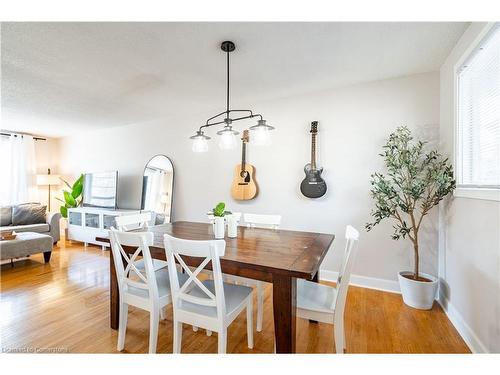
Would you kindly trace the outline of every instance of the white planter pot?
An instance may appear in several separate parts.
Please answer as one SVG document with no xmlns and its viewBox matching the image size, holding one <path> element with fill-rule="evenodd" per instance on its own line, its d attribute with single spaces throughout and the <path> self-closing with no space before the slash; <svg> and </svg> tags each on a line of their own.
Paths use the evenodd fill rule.
<svg viewBox="0 0 500 375">
<path fill-rule="evenodd" d="M 230 238 L 236 238 L 237 236 L 237 223 L 236 218 L 232 215 L 226 215 L 227 227 L 227 236 Z"/>
<path fill-rule="evenodd" d="M 405 275 L 413 275 L 413 273 L 408 271 L 403 271 L 398 273 L 398 279 L 404 303 L 411 307 L 424 310 L 428 310 L 432 308 L 435 298 L 438 286 L 438 279 L 430 274 L 420 273 L 420 276 L 431 280 L 430 282 L 418 281 L 402 276 Z"/>
<path fill-rule="evenodd" d="M 216 239 L 223 239 L 225 235 L 225 222 L 224 217 L 215 217 L 214 220 L 214 235 Z"/>
</svg>

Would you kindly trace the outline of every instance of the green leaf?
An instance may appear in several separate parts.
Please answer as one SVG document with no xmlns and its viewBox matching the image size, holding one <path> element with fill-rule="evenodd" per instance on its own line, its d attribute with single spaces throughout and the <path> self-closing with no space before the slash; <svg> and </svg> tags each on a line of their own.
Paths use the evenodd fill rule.
<svg viewBox="0 0 500 375">
<path fill-rule="evenodd" d="M 71 194 L 75 199 L 79 197 L 82 193 L 83 189 L 83 183 L 79 182 L 81 183 L 75 183 L 73 186 L 73 188 Z"/>
<path fill-rule="evenodd" d="M 63 191 L 63 193 L 66 204 L 70 206 L 71 207 L 76 207 L 76 201 L 74 197 L 68 192 L 67 191 Z"/>
<path fill-rule="evenodd" d="M 83 188 L 83 180 L 84 176 L 82 173 L 79 178 L 75 181 L 72 187 L 73 191 L 77 185 L 82 185 Z"/>
<path fill-rule="evenodd" d="M 219 202 L 213 210 L 213 212 L 214 216 L 219 217 L 223 217 L 225 212 L 225 203 L 223 202 Z"/>
<path fill-rule="evenodd" d="M 67 207 L 65 206 L 60 206 L 60 212 L 62 216 L 62 217 L 67 218 L 68 214 Z"/>
</svg>

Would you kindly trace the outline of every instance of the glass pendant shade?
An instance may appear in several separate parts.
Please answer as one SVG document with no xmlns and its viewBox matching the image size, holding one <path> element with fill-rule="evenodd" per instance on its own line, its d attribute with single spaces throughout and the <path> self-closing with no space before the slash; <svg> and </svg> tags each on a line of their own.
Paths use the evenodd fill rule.
<svg viewBox="0 0 500 375">
<path fill-rule="evenodd" d="M 189 138 L 192 139 L 192 151 L 197 153 L 206 152 L 208 151 L 208 144 L 207 140 L 211 138 L 205 135 L 201 131 L 197 131 L 197 134 Z"/>
<path fill-rule="evenodd" d="M 236 135 L 239 134 L 237 131 L 232 130 L 231 126 L 226 125 L 223 130 L 222 130 L 216 133 L 220 136 L 219 141 L 219 145 L 220 149 L 225 150 L 229 150 L 234 149 L 237 145 L 237 140 Z"/>
<path fill-rule="evenodd" d="M 271 136 L 271 131 L 275 128 L 266 124 L 266 120 L 259 120 L 257 125 L 250 127 L 251 133 L 250 139 L 252 144 L 259 146 L 267 146 L 272 144 Z"/>
</svg>

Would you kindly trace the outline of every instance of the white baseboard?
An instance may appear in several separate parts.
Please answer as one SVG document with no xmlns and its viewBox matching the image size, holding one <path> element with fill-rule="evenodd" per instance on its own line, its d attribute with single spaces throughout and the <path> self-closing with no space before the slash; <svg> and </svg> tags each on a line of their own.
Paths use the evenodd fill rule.
<svg viewBox="0 0 500 375">
<path fill-rule="evenodd" d="M 441 297 L 437 299 L 447 316 L 450 321 L 457 330 L 469 348 L 473 353 L 490 353 L 486 347 L 470 327 L 465 321 L 462 316 L 454 306 L 444 297 Z"/>
<path fill-rule="evenodd" d="M 395 293 L 400 293 L 399 283 L 396 281 L 363 276 L 359 275 L 351 275 L 350 281 L 350 285 L 362 287 L 372 289 Z M 336 282 L 338 277 L 338 272 L 331 271 L 325 270 L 319 270 L 319 279 L 325 281 Z"/>
</svg>

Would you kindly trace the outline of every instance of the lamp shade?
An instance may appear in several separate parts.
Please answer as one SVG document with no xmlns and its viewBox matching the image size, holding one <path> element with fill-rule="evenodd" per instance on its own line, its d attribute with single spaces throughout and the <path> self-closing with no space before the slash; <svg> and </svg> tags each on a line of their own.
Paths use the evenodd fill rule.
<svg viewBox="0 0 500 375">
<path fill-rule="evenodd" d="M 60 176 L 55 174 L 38 174 L 37 177 L 37 185 L 59 185 L 60 183 Z"/>
</svg>

